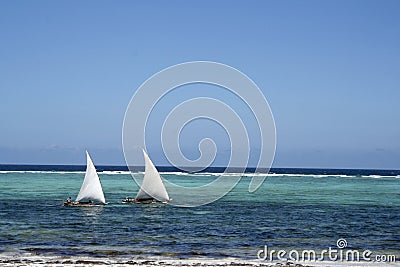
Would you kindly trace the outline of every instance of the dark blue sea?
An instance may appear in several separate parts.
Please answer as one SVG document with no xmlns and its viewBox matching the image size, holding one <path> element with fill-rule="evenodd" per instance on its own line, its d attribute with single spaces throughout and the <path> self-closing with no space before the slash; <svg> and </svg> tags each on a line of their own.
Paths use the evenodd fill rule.
<svg viewBox="0 0 400 267">
<path fill-rule="evenodd" d="M 84 177 L 85 166 L 60 166 L 0 165 L 0 255 L 14 257 L 21 255 L 92 257 L 106 258 L 121 257 L 133 258 L 164 257 L 181 259 L 202 258 L 222 259 L 227 258 L 256 259 L 258 251 L 266 245 L 274 249 L 296 250 L 309 249 L 319 250 L 335 247 L 338 239 L 346 239 L 348 249 L 370 250 L 375 254 L 394 254 L 399 262 L 400 256 L 400 170 L 343 170 L 321 169 L 272 169 L 261 187 L 254 193 L 247 192 L 251 174 L 243 175 L 237 186 L 225 196 L 210 204 L 189 209 L 166 204 L 139 205 L 135 204 L 124 204 L 120 201 L 127 196 L 134 197 L 139 188 L 125 167 L 111 166 L 97 166 L 98 171 L 108 205 L 97 207 L 63 207 L 60 203 L 69 196 L 76 197 Z M 180 173 L 176 169 L 160 167 L 162 177 L 171 181 L 194 186 L 212 181 L 225 170 L 220 168 L 208 169 L 201 173 Z"/>
</svg>

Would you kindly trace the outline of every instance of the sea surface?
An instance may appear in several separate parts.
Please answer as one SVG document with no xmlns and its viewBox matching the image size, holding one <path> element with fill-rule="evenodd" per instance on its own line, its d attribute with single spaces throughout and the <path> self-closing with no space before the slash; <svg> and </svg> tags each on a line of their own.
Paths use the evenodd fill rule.
<svg viewBox="0 0 400 267">
<path fill-rule="evenodd" d="M 298 250 L 310 249 L 319 250 L 337 247 L 336 241 L 341 238 L 346 240 L 348 249 L 371 250 L 373 254 L 395 255 L 400 262 L 400 171 L 358 170 L 273 169 L 261 187 L 255 193 L 248 193 L 248 187 L 251 175 L 244 175 L 236 187 L 227 195 L 213 203 L 195 208 L 185 208 L 162 204 L 141 205 L 135 204 L 124 204 L 120 201 L 127 196 L 134 197 L 139 187 L 126 169 L 114 167 L 97 167 L 108 205 L 97 207 L 63 207 L 61 202 L 70 196 L 74 199 L 78 193 L 84 177 L 84 166 L 14 166 L 0 166 L 0 255 L 20 255 L 113 257 L 142 258 L 156 256 L 181 259 L 190 258 L 221 258 L 256 259 L 258 251 L 266 245 L 271 249 Z M 191 174 L 175 172 L 161 172 L 162 177 L 170 181 L 191 186 L 207 183 L 217 178 L 220 174 L 213 172 Z"/>
</svg>

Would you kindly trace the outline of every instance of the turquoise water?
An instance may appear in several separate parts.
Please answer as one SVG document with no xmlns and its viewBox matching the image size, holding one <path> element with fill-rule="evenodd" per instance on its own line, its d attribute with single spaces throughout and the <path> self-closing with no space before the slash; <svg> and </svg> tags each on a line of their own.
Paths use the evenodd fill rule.
<svg viewBox="0 0 400 267">
<path fill-rule="evenodd" d="M 69 196 L 76 197 L 84 177 L 84 172 L 0 172 L 0 253 L 32 253 L 40 255 L 64 255 L 106 257 L 120 256 L 124 257 L 163 256 L 180 258 L 203 257 L 221 258 L 232 257 L 255 259 L 257 251 L 266 245 L 275 249 L 325 249 L 336 246 L 336 240 L 343 237 L 347 240 L 349 248 L 399 255 L 400 247 L 400 179 L 396 177 L 368 177 L 316 175 L 275 175 L 268 177 L 259 190 L 254 193 L 247 192 L 250 177 L 243 177 L 234 190 L 221 199 L 211 204 L 194 208 L 182 208 L 161 204 L 144 205 L 122 204 L 121 200 L 127 196 L 135 196 L 139 188 L 129 174 L 115 172 L 99 173 L 108 205 L 101 207 L 63 207 L 60 203 Z M 187 175 L 174 173 L 161 175 L 172 182 L 194 186 L 213 180 L 217 176 L 204 174 Z"/>
</svg>

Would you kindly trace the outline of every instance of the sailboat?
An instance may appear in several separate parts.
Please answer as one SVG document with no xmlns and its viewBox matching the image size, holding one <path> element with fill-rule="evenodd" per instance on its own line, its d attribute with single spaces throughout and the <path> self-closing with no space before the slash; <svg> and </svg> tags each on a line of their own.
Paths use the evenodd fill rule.
<svg viewBox="0 0 400 267">
<path fill-rule="evenodd" d="M 86 152 L 87 160 L 87 166 L 84 180 L 80 190 L 77 197 L 75 201 L 71 201 L 71 198 L 68 198 L 67 201 L 63 202 L 63 206 L 95 206 L 102 205 L 106 204 L 106 203 L 100 180 L 92 160 L 87 150 Z"/>
<path fill-rule="evenodd" d="M 125 203 L 134 203 L 147 204 L 155 202 L 160 202 L 167 203 L 170 199 L 162 180 L 162 179 L 156 168 L 147 154 L 143 148 L 143 152 L 145 161 L 145 172 L 143 181 L 140 189 L 138 193 L 135 198 L 127 198 L 122 201 Z"/>
</svg>

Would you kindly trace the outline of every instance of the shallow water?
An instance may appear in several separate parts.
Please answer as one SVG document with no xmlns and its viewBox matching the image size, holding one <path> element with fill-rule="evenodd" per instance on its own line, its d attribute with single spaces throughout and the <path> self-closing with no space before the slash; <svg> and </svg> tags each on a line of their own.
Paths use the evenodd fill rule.
<svg viewBox="0 0 400 267">
<path fill-rule="evenodd" d="M 336 246 L 336 239 L 345 238 L 349 248 L 363 250 L 368 249 L 375 253 L 400 254 L 400 179 L 395 177 L 368 177 L 321 175 L 271 175 L 255 193 L 248 193 L 249 177 L 243 177 L 234 190 L 221 199 L 211 204 L 194 208 L 181 208 L 163 204 L 141 205 L 120 203 L 122 199 L 136 194 L 138 187 L 129 174 L 119 174 L 115 172 L 99 173 L 108 205 L 101 207 L 63 207 L 60 203 L 69 196 L 76 197 L 84 177 L 83 172 L 1 172 L 0 180 L 0 253 L 88 256 L 101 257 L 121 257 L 162 256 L 180 258 L 204 257 L 217 258 L 235 257 L 245 259 L 256 259 L 258 250 L 265 245 L 274 249 L 311 249 L 320 250 Z M 161 175 L 166 179 L 178 183 L 194 186 L 209 182 L 217 176 L 209 174 L 182 175 L 176 173 Z"/>
</svg>

